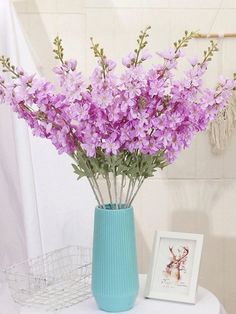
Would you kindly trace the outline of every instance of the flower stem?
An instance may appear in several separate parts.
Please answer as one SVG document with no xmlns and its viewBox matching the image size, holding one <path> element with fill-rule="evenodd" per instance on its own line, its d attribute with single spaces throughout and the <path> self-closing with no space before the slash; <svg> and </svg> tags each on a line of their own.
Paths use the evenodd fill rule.
<svg viewBox="0 0 236 314">
<path fill-rule="evenodd" d="M 106 173 L 105 178 L 106 182 L 109 195 L 110 202 L 111 206 L 113 203 L 111 191 L 111 181 L 110 183 L 109 173 Z"/>
<path fill-rule="evenodd" d="M 99 195 L 101 197 L 101 201 L 100 201 L 97 193 L 95 187 L 96 186 L 98 186 L 96 179 L 93 173 L 91 168 L 90 167 L 89 172 L 90 172 L 92 176 L 86 176 L 93 191 L 96 199 L 98 203 L 99 207 L 100 206 L 106 207 L 104 205 L 103 199 L 100 194 Z M 78 161 L 78 156 L 77 158 L 75 154 L 70 154 L 69 156 L 74 160 L 76 164 L 78 164 L 82 163 L 84 167 L 88 169 L 88 166 L 86 162 L 86 158 L 82 158 L 84 157 L 80 155 L 81 158 Z M 96 189 L 99 191 L 97 192 L 100 192 L 100 189 Z M 102 203 L 100 202 L 102 201 Z M 79 155 L 79 152 L 78 153 Z"/>
<path fill-rule="evenodd" d="M 217 45 L 218 44 L 213 41 L 210 41 L 210 45 L 211 43 L 210 47 L 208 47 L 207 51 L 204 51 L 204 58 L 202 62 L 201 63 L 202 66 L 205 62 L 210 61 L 211 61 L 211 57 L 213 56 L 213 53 L 218 51 Z"/>
<path fill-rule="evenodd" d="M 94 194 L 99 206 L 101 206 L 101 203 L 99 199 L 96 191 L 94 187 L 90 178 L 88 176 L 87 178 L 92 189 Z"/>
<path fill-rule="evenodd" d="M 105 209 L 105 205 L 103 197 L 99 186 L 97 180 L 95 176 L 92 172 L 92 171 L 91 169 L 92 177 L 92 178 L 95 184 L 95 186 L 97 190 L 100 197 L 101 201 L 102 204 L 101 204 L 104 209 Z"/>
<path fill-rule="evenodd" d="M 9 72 L 13 74 L 14 75 L 13 79 L 15 78 L 19 78 L 20 76 L 15 70 L 15 66 L 10 63 L 10 58 L 6 58 L 5 56 L 1 56 L 0 59 L 0 63 L 1 63 L 3 68 L 3 72 Z"/>
<path fill-rule="evenodd" d="M 116 172 L 113 172 L 114 187 L 115 195 L 115 208 L 118 209 L 117 198 L 117 179 Z"/>
<path fill-rule="evenodd" d="M 77 152 L 78 156 L 77 158 L 73 157 L 79 165 L 79 163 L 81 163 L 83 164 L 83 168 L 87 170 L 89 175 L 86 176 L 89 177 L 92 183 L 94 183 L 93 187 L 97 190 L 99 196 L 101 201 L 100 203 L 103 208 L 105 209 L 105 205 L 102 194 L 100 189 L 96 178 L 93 171 L 92 167 L 88 158 L 84 152 L 80 147 Z"/>
<path fill-rule="evenodd" d="M 187 47 L 188 43 L 192 38 L 196 38 L 198 35 L 198 33 L 196 32 L 192 32 L 188 33 L 188 31 L 185 31 L 185 33 L 184 37 L 179 40 L 177 40 L 179 41 L 174 43 L 175 49 L 175 53 L 177 53 L 179 49 L 184 48 L 182 47 Z"/>
<path fill-rule="evenodd" d="M 55 54 L 55 59 L 59 59 L 62 64 L 64 64 L 64 59 L 63 61 L 64 53 L 63 54 L 64 50 L 62 43 L 62 39 L 57 36 L 54 40 L 53 45 L 54 43 L 55 49 L 53 51 Z"/>
<path fill-rule="evenodd" d="M 127 206 L 129 207 L 130 201 L 132 198 L 133 192 L 134 194 L 135 186 L 137 181 L 137 177 L 132 184 L 132 186 L 130 194 L 127 202 Z"/>
<path fill-rule="evenodd" d="M 128 207 L 130 207 L 137 194 L 141 187 L 145 179 L 146 178 L 142 178 L 139 183 L 136 191 L 130 201 L 128 205 Z"/>
<path fill-rule="evenodd" d="M 131 186 L 132 180 L 131 178 L 130 178 L 128 187 L 126 195 L 125 203 L 127 206 L 129 194 Z"/>
<path fill-rule="evenodd" d="M 91 36 L 90 40 L 92 45 L 91 48 L 93 50 L 95 57 L 100 59 L 100 65 L 102 69 L 102 75 L 104 80 L 105 80 L 108 67 L 106 63 L 106 55 L 105 57 L 103 48 L 101 48 L 100 49 L 99 44 L 95 44 L 93 41 L 93 39 Z"/>
<path fill-rule="evenodd" d="M 142 49 L 144 49 L 147 44 L 146 38 L 149 36 L 147 33 L 151 28 L 149 25 L 143 32 L 142 30 L 139 36 L 139 39 L 137 40 L 138 44 L 138 48 L 136 50 L 135 48 L 136 57 L 133 63 L 133 64 L 135 67 L 141 62 L 143 62 L 139 60 L 139 56 Z"/>
<path fill-rule="evenodd" d="M 122 205 L 122 200 L 124 185 L 125 176 L 126 175 L 122 174 L 122 177 L 120 189 L 120 195 L 119 199 L 120 209 Z"/>
</svg>

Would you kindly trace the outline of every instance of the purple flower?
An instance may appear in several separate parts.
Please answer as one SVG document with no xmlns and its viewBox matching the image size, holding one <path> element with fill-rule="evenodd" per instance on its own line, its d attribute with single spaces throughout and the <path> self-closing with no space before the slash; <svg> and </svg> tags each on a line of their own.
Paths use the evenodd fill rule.
<svg viewBox="0 0 236 314">
<path fill-rule="evenodd" d="M 129 68 L 134 63 L 136 56 L 135 52 L 130 52 L 127 56 L 122 59 L 122 64 L 125 66 Z"/>
<path fill-rule="evenodd" d="M 199 62 L 198 58 L 196 56 L 188 59 L 190 64 L 193 66 L 197 65 Z"/>
<path fill-rule="evenodd" d="M 178 65 L 176 60 L 184 55 L 181 50 L 169 49 L 157 54 L 163 59 L 163 64 L 156 65 L 147 70 L 140 64 L 135 64 L 137 54 L 132 52 L 122 59 L 122 63 L 126 66 L 125 71 L 118 77 L 115 72 L 116 63 L 109 59 L 104 59 L 105 72 L 97 65 L 87 83 L 80 72 L 76 70 L 77 62 L 73 59 L 64 62 L 53 70 L 59 79 L 60 85 L 59 91 L 53 84 L 42 78 L 28 74 L 21 68 L 15 68 L 20 77 L 13 80 L 0 77 L 0 103 L 8 102 L 19 117 L 25 119 L 35 135 L 49 139 L 59 152 L 71 154 L 81 147 L 89 157 L 96 157 L 96 152 L 101 148 L 106 155 L 116 155 L 125 150 L 132 152 L 153 155 L 161 150 L 165 150 L 165 156 L 169 163 L 173 162 L 181 151 L 189 146 L 194 135 L 198 132 L 206 129 L 209 122 L 213 120 L 219 110 L 223 108 L 228 101 L 236 82 L 223 77 L 219 77 L 219 82 L 216 89 L 203 88 L 203 76 L 207 69 L 207 62 L 200 64 L 197 58 L 190 59 L 190 66 L 180 79 L 175 79 L 175 69 Z M 147 50 L 142 50 L 138 58 L 142 62 L 152 57 Z"/>
<path fill-rule="evenodd" d="M 117 138 L 116 134 L 111 134 L 111 136 L 106 138 L 103 142 L 101 147 L 105 150 L 106 154 L 110 155 L 111 154 L 115 155 L 117 154 L 120 147 L 120 145 L 117 139 Z"/>
<path fill-rule="evenodd" d="M 164 59 L 168 60 L 172 60 L 176 58 L 176 53 L 174 49 L 167 49 L 169 50 L 165 50 L 161 52 L 157 52 L 157 56 L 158 55 Z"/>
<path fill-rule="evenodd" d="M 149 50 L 142 50 L 141 55 L 141 60 L 144 61 L 151 58 L 153 56 L 147 51 Z"/>
<path fill-rule="evenodd" d="M 105 64 L 107 65 L 108 69 L 108 71 L 110 71 L 114 70 L 116 66 L 116 62 L 115 62 L 112 60 L 105 60 Z"/>
</svg>

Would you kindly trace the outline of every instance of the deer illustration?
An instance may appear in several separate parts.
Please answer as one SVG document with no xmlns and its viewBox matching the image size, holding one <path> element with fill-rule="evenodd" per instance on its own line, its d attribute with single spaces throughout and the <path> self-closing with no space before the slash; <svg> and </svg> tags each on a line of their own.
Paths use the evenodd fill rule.
<svg viewBox="0 0 236 314">
<path fill-rule="evenodd" d="M 167 264 L 166 268 L 166 272 L 167 274 L 172 276 L 173 277 L 178 281 L 180 280 L 181 276 L 181 271 L 185 268 L 183 268 L 185 263 L 187 259 L 187 255 L 189 254 L 189 249 L 186 247 L 185 246 L 180 249 L 178 249 L 178 254 L 175 254 L 173 250 L 173 245 L 171 248 L 169 245 L 169 250 L 171 254 L 171 260 L 169 264 Z"/>
</svg>

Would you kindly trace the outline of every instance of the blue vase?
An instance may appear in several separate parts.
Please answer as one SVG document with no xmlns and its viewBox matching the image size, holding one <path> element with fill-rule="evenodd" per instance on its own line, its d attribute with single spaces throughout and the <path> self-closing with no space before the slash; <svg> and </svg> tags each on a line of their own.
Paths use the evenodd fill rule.
<svg viewBox="0 0 236 314">
<path fill-rule="evenodd" d="M 105 209 L 96 206 L 94 225 L 93 251 L 92 266 L 92 292 L 97 304 L 100 309 L 109 312 L 117 312 L 126 311 L 132 308 L 138 293 L 139 286 L 137 266 L 136 247 L 135 237 L 134 218 L 133 208 L 114 209 L 111 205 L 107 204 Z"/>
</svg>

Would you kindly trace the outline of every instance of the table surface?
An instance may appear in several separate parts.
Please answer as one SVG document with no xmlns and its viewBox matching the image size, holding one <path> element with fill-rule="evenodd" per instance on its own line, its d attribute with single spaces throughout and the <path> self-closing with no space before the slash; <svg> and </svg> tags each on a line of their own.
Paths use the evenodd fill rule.
<svg viewBox="0 0 236 314">
<path fill-rule="evenodd" d="M 195 305 L 174 302 L 170 302 L 150 299 L 146 299 L 143 297 L 143 293 L 146 279 L 146 275 L 140 275 L 140 292 L 135 304 L 134 308 L 129 311 L 121 313 L 138 314 L 142 314 L 146 313 L 150 314 L 154 313 L 163 314 L 226 314 L 219 301 L 211 292 L 204 288 L 200 287 L 198 288 L 197 297 L 197 301 Z M 89 314 L 106 313 L 100 310 L 99 310 L 93 297 L 85 301 L 73 306 L 63 310 L 55 312 L 47 312 L 33 308 L 21 307 L 17 305 L 11 300 L 8 289 L 4 285 L 0 290 L 0 314 L 48 314 L 52 313 L 63 314 L 73 314 L 84 313 Z"/>
</svg>

